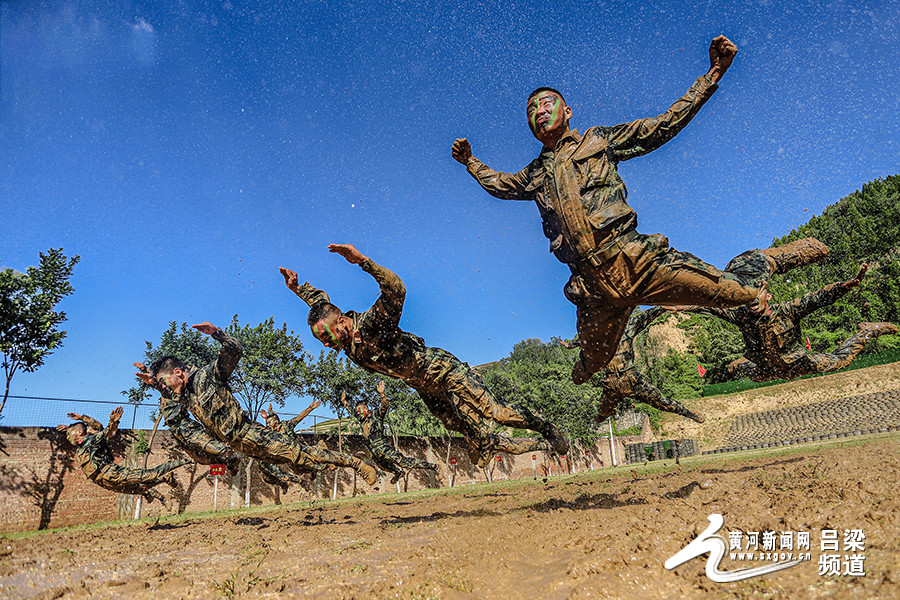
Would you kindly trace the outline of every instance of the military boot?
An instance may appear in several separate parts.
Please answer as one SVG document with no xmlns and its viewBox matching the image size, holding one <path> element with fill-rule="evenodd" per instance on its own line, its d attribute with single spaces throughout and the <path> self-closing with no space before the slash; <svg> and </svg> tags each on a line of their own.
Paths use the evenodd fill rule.
<svg viewBox="0 0 900 600">
<path fill-rule="evenodd" d="M 814 263 L 823 259 L 829 252 L 828 246 L 813 237 L 800 239 L 780 247 L 772 247 L 761 251 L 762 253 L 775 261 L 775 273 L 785 273 L 797 267 Z"/>
<path fill-rule="evenodd" d="M 897 326 L 887 322 L 865 322 L 858 324 L 857 335 L 864 337 L 866 342 L 876 338 L 881 335 L 891 334 L 895 334 L 899 331 Z"/>
<path fill-rule="evenodd" d="M 377 472 L 373 467 L 356 457 L 351 456 L 350 461 L 350 466 L 365 480 L 368 485 L 373 486 L 377 483 L 378 479 Z"/>
<path fill-rule="evenodd" d="M 562 433 L 556 426 L 549 422 L 547 422 L 541 433 L 543 434 L 551 446 L 554 452 L 561 456 L 567 455 L 570 445 Z"/>
</svg>

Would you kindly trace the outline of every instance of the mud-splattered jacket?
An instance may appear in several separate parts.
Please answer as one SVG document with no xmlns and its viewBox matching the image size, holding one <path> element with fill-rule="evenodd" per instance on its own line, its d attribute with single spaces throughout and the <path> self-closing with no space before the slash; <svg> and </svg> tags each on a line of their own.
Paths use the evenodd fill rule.
<svg viewBox="0 0 900 600">
<path fill-rule="evenodd" d="M 746 349 L 745 357 L 760 367 L 781 368 L 792 364 L 804 356 L 807 352 L 801 333 L 800 321 L 809 314 L 823 307 L 831 305 L 851 290 L 838 282 L 788 302 L 775 304 L 768 315 L 753 313 L 747 306 L 730 309 L 723 309 L 703 307 L 690 307 L 691 312 L 715 316 L 735 325 L 740 329 Z"/>
<path fill-rule="evenodd" d="M 404 284 L 395 273 L 368 259 L 359 265 L 379 283 L 381 294 L 371 308 L 361 313 L 349 311 L 344 314 L 353 320 L 354 340 L 343 348 L 350 360 L 364 369 L 402 380 L 418 391 L 442 391 L 447 387 L 440 384 L 441 374 L 434 369 L 435 360 L 441 360 L 446 351 L 438 348 L 429 348 L 419 336 L 403 331 L 399 327 L 406 292 Z M 306 283 L 295 293 L 311 306 L 326 297 L 325 293 Z"/>
<path fill-rule="evenodd" d="M 363 436 L 367 438 L 370 449 L 374 455 L 382 454 L 393 449 L 393 446 L 385 433 L 385 423 L 384 421 L 388 411 L 388 406 L 386 401 L 379 401 L 374 406 L 369 406 L 369 412 L 368 416 L 364 417 L 356 410 L 355 404 L 348 403 L 347 408 L 353 416 L 360 424 Z"/>
<path fill-rule="evenodd" d="M 516 200 L 533 200 L 539 208 L 545 235 L 551 240 L 550 250 L 560 261 L 570 264 L 589 259 L 594 252 L 607 249 L 618 236 L 634 229 L 637 224 L 637 216 L 626 201 L 627 189 L 617 171 L 617 164 L 621 161 L 644 155 L 660 147 L 683 129 L 718 88 L 707 74 L 697 79 L 688 92 L 661 115 L 609 127 L 591 127 L 581 136 L 577 130 L 569 130 L 553 149 L 544 148 L 538 157 L 517 174 L 494 171 L 473 157 L 467 165 L 467 170 L 489 194 L 501 199 Z"/>
<path fill-rule="evenodd" d="M 114 464 L 115 460 L 108 442 L 108 436 L 118 427 L 111 424 L 104 429 L 100 423 L 89 417 L 83 416 L 82 418 L 89 430 L 93 430 L 95 432 L 85 436 L 81 444 L 76 448 L 75 457 L 76 462 L 88 478 L 94 480 L 104 467 L 110 464 Z"/>
</svg>

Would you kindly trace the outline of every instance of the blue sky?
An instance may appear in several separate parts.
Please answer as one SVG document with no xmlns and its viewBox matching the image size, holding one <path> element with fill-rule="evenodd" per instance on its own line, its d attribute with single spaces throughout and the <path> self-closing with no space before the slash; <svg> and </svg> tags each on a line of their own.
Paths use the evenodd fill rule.
<svg viewBox="0 0 900 600">
<path fill-rule="evenodd" d="M 475 155 L 497 170 L 518 171 L 541 150 L 527 128 L 523 109 L 528 91 L 543 84 L 561 89 L 574 112 L 573 128 L 607 125 L 660 114 L 708 69 L 709 39 L 725 33 L 740 49 L 718 92 L 686 129 L 662 149 L 619 166 L 644 233 L 665 232 L 674 248 L 690 251 L 720 267 L 745 248 L 763 247 L 871 179 L 900 171 L 900 5 L 896 2 L 734 2 L 692 7 L 674 1 L 566 3 L 552 2 L 131 2 L 49 1 L 0 3 L 0 266 L 24 270 L 51 246 L 82 257 L 71 282 L 77 291 L 60 305 L 69 315 L 66 343 L 35 373 L 16 375 L 12 394 L 114 400 L 133 383 L 131 362 L 143 356 L 144 340 L 156 341 L 170 320 L 227 324 L 233 314 L 254 325 L 271 315 L 298 331 L 313 354 L 322 348 L 305 327 L 305 308 L 283 285 L 277 266 L 287 266 L 329 293 L 343 309 L 367 309 L 378 293 L 371 277 L 326 250 L 327 243 L 351 243 L 404 278 L 408 292 L 402 327 L 474 364 L 500 359 L 521 339 L 574 335 L 575 310 L 560 293 L 569 271 L 549 254 L 535 205 L 493 200 L 449 156 L 454 138 L 468 136 Z"/>
</svg>

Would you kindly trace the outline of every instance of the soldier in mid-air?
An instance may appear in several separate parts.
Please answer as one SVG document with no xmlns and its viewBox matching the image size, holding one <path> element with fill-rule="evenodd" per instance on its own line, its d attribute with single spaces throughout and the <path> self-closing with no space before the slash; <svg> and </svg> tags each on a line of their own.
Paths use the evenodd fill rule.
<svg viewBox="0 0 900 600">
<path fill-rule="evenodd" d="M 376 484 L 377 474 L 374 468 L 357 458 L 346 454 L 303 444 L 294 437 L 269 429 L 250 419 L 242 409 L 229 388 L 228 380 L 243 353 L 239 341 L 207 321 L 193 327 L 212 337 L 222 345 L 216 360 L 203 368 L 191 369 L 177 357 L 169 356 L 157 360 L 150 368 L 150 373 L 140 372 L 136 375 L 149 385 L 155 386 L 157 381 L 164 383 L 210 433 L 236 451 L 262 461 L 291 465 L 299 472 L 310 470 L 317 464 L 327 463 L 354 468 L 371 486 Z"/>
<path fill-rule="evenodd" d="M 88 416 L 75 413 L 68 413 L 68 417 L 79 422 L 68 425 L 59 425 L 57 429 L 65 432 L 68 441 L 76 447 L 75 460 L 90 481 L 106 489 L 125 494 L 141 495 L 149 501 L 156 499 L 165 504 L 166 500 L 164 496 L 152 488 L 164 482 L 174 488 L 176 484 L 172 471 L 191 462 L 185 459 L 167 461 L 153 468 L 127 468 L 116 464 L 108 441 L 114 437 L 118 429 L 118 424 L 123 412 L 122 407 L 118 407 L 111 412 L 108 426 L 104 429 L 101 423 Z"/>
<path fill-rule="evenodd" d="M 647 381 L 634 365 L 634 341 L 638 334 L 645 329 L 659 316 L 669 311 L 661 307 L 654 307 L 645 311 L 632 314 L 621 339 L 616 353 L 606 366 L 600 385 L 602 391 L 597 416 L 598 420 L 602 420 L 614 414 L 618 404 L 628 397 L 634 402 L 642 402 L 660 410 L 680 415 L 700 423 L 704 422 L 703 416 L 688 409 L 677 400 L 666 398 L 659 389 Z M 565 347 L 571 348 L 577 345 L 561 341 Z"/>
<path fill-rule="evenodd" d="M 609 127 L 590 127 L 583 135 L 568 126 L 573 112 L 557 89 L 540 87 L 529 95 L 525 113 L 533 135 L 544 145 L 540 155 L 517 174 L 494 171 L 473 156 L 470 144 L 465 138 L 454 141 L 452 154 L 489 194 L 502 199 L 536 201 L 552 253 L 569 267 L 572 274 L 563 292 L 576 305 L 578 338 L 581 342 L 581 356 L 572 369 L 573 382 L 584 383 L 613 357 L 632 310 L 639 305 L 696 304 L 705 306 L 730 307 L 751 304 L 759 311 L 765 310 L 764 288 L 772 272 L 779 272 L 777 261 L 785 253 L 794 253 L 805 260 L 818 255 L 822 248 L 805 246 L 802 240 L 790 248 L 768 249 L 745 263 L 749 268 L 739 272 L 723 272 L 690 254 L 669 248 L 667 238 L 660 234 L 646 235 L 637 233 L 637 213 L 626 203 L 627 190 L 617 171 L 617 163 L 647 154 L 670 140 L 686 126 L 717 89 L 718 82 L 731 65 L 738 48 L 722 35 L 711 41 L 709 72 L 698 78 L 688 92 L 661 115 Z"/>
<path fill-rule="evenodd" d="M 425 469 L 438 473 L 438 466 L 421 459 L 405 456 L 393 447 L 385 433 L 385 418 L 389 409 L 389 404 L 385 391 L 385 383 L 382 379 L 376 387 L 381 400 L 371 409 L 367 402 L 361 399 L 354 405 L 347 402 L 346 392 L 342 392 L 341 401 L 344 406 L 360 424 L 363 435 L 366 439 L 369 450 L 375 463 L 382 469 L 393 474 L 392 484 L 396 483 L 404 474 L 404 470 Z"/>
<path fill-rule="evenodd" d="M 209 465 L 221 464 L 227 467 L 232 477 L 236 475 L 240 467 L 240 455 L 218 439 L 212 437 L 201 424 L 191 419 L 187 407 L 176 399 L 172 391 L 155 381 L 153 388 L 160 393 L 160 410 L 167 427 L 176 444 L 198 464 Z M 267 484 L 280 487 L 285 494 L 290 483 L 300 483 L 300 478 L 274 464 L 262 461 L 257 461 L 261 477 Z M 149 375 L 149 371 L 143 363 L 132 363 L 145 377 Z"/>
<path fill-rule="evenodd" d="M 819 290 L 808 293 L 791 301 L 772 305 L 764 314 L 755 313 L 746 307 L 727 309 L 694 306 L 677 308 L 683 310 L 717 317 L 737 326 L 741 332 L 746 349 L 745 355 L 731 363 L 728 368 L 729 372 L 759 382 L 781 379 L 793 379 L 807 374 L 832 372 L 850 365 L 870 341 L 884 334 L 897 334 L 898 326 L 883 322 L 864 322 L 859 324 L 856 333 L 842 343 L 831 353 L 812 353 L 807 350 L 801 334 L 801 320 L 813 312 L 832 304 L 858 286 L 867 270 L 867 264 L 862 264 L 856 277 L 845 282 L 830 284 Z"/>
<path fill-rule="evenodd" d="M 494 433 L 496 424 L 536 431 L 545 436 L 557 453 L 565 455 L 569 444 L 554 425 L 534 415 L 527 408 L 509 406 L 496 400 L 486 388 L 479 373 L 445 350 L 426 346 L 422 339 L 399 328 L 406 290 L 398 276 L 364 256 L 352 245 L 331 244 L 328 249 L 343 256 L 348 262 L 358 265 L 378 282 L 381 294 L 371 308 L 362 313 L 344 312 L 329 302 L 327 294 L 306 283 L 299 285 L 297 274 L 289 269 L 280 268 L 287 287 L 310 306 L 308 321 L 313 333 L 325 346 L 339 351 L 343 349 L 352 362 L 366 370 L 402 380 L 419 393 L 427 407 L 448 428 L 466 436 L 472 462 L 482 467 L 501 450 L 514 455 L 547 448 L 543 442 L 535 440 L 517 440 Z"/>
</svg>

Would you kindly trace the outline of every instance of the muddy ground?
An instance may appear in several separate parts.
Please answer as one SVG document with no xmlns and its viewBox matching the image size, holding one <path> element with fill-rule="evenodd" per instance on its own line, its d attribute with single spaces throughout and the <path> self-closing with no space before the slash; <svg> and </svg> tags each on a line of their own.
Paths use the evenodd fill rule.
<svg viewBox="0 0 900 600">
<path fill-rule="evenodd" d="M 0 598 L 389 598 L 496 599 L 543 598 L 900 598 L 900 435 L 894 433 L 837 443 L 802 446 L 774 452 L 690 458 L 676 463 L 599 470 L 584 474 L 391 495 L 263 508 L 225 514 L 174 516 L 156 523 L 145 521 L 0 538 Z M 811 532 L 811 560 L 786 570 L 735 583 L 716 584 L 705 576 L 706 556 L 669 571 L 662 564 L 707 527 L 710 513 L 722 513 L 728 530 Z M 863 529 L 865 536 L 865 577 L 818 575 L 821 529 Z M 731 561 L 726 555 L 721 570 L 763 564 Z"/>
</svg>

